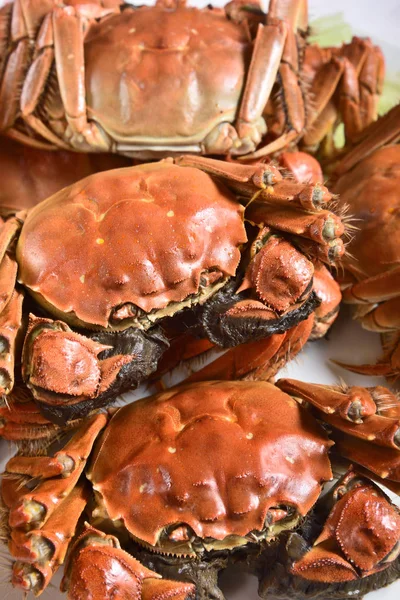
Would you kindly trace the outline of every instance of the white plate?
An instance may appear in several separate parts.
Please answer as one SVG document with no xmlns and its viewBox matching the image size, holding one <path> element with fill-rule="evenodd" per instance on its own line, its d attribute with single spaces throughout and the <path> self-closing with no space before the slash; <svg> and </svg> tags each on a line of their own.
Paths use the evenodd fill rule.
<svg viewBox="0 0 400 600">
<path fill-rule="evenodd" d="M 341 376 L 348 384 L 365 385 L 385 385 L 384 379 L 359 376 L 342 370 L 330 362 L 331 357 L 352 363 L 375 362 L 380 354 L 379 336 L 362 330 L 359 325 L 351 321 L 346 308 L 329 334 L 329 340 L 322 340 L 309 344 L 298 358 L 281 371 L 280 376 L 292 377 L 311 382 L 332 384 L 337 382 Z M 389 77 L 392 87 L 398 89 L 400 52 L 399 26 L 400 20 L 400 4 L 398 0 L 380 0 L 377 6 L 375 0 L 335 0 L 335 3 L 324 0 L 309 0 L 311 21 L 316 20 L 317 25 L 329 36 L 329 20 L 322 18 L 336 14 L 335 22 L 341 23 L 340 28 L 335 30 L 336 38 L 342 34 L 347 38 L 351 33 L 363 36 L 368 35 L 383 48 L 387 60 Z M 224 574 L 222 586 L 228 600 L 257 600 L 257 582 L 255 578 L 231 571 Z M 9 558 L 1 552 L 0 561 L 2 568 L 0 578 L 0 597 L 4 600 L 20 600 L 21 594 L 9 587 Z M 400 580 L 387 588 L 367 595 L 367 600 L 398 600 L 400 593 Z M 65 600 L 65 596 L 58 592 L 57 587 L 60 576 L 56 576 L 52 585 L 43 594 L 42 599 Z M 10 447 L 2 440 L 0 446 L 0 468 L 12 453 Z M 125 395 L 126 402 L 139 397 L 138 393 Z M 192 5 L 203 6 L 208 2 L 192 1 Z M 223 5 L 223 1 L 217 1 L 213 4 Z M 151 0 L 139 2 L 151 4 Z M 0 6 L 5 2 L 0 0 Z"/>
</svg>

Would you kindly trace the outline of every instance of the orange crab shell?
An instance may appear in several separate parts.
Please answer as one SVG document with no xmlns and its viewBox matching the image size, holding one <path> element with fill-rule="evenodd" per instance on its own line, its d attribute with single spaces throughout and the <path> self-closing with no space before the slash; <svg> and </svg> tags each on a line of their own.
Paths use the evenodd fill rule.
<svg viewBox="0 0 400 600">
<path fill-rule="evenodd" d="M 355 259 L 345 266 L 356 275 L 357 279 L 378 275 L 398 265 L 400 260 L 398 238 L 400 215 L 399 191 L 400 181 L 400 146 L 396 145 L 379 149 L 363 160 L 349 173 L 341 177 L 336 186 L 335 190 L 339 195 L 341 203 L 350 206 L 349 212 L 356 219 L 355 225 L 360 227 L 349 246 L 350 255 L 354 255 Z"/>
<path fill-rule="evenodd" d="M 331 479 L 332 475 L 327 454 L 331 443 L 312 417 L 305 413 L 296 401 L 269 383 L 253 382 L 209 382 L 173 389 L 124 407 L 115 414 L 99 443 L 89 473 L 94 488 L 101 496 L 106 512 L 112 520 L 122 520 L 131 535 L 154 546 L 165 526 L 188 524 L 198 537 L 222 540 L 230 535 L 243 536 L 254 530 L 263 530 L 268 509 L 284 504 L 294 507 L 299 515 L 305 515 L 317 500 L 323 482 Z"/>
<path fill-rule="evenodd" d="M 219 123 L 234 122 L 251 57 L 252 43 L 245 27 L 227 19 L 224 11 L 218 9 L 203 11 L 182 5 L 169 9 L 158 5 L 149 7 L 127 8 L 123 13 L 123 20 L 118 14 L 93 25 L 85 43 L 85 74 L 88 110 L 91 119 L 99 122 L 111 137 L 125 143 L 133 142 L 145 144 L 175 145 L 183 142 L 188 145 L 201 142 Z M 104 71 L 109 74 L 107 81 L 108 91 L 104 94 Z M 153 25 L 149 29 L 149 18 Z"/>
<path fill-rule="evenodd" d="M 20 266 L 19 281 L 37 294 L 38 300 L 44 302 L 49 311 L 66 319 L 71 313 L 85 325 L 108 327 L 112 309 L 125 306 L 135 305 L 147 312 L 165 307 L 172 302 L 180 302 L 199 290 L 201 272 L 211 269 L 216 271 L 217 276 L 234 276 L 240 260 L 240 246 L 247 241 L 244 225 L 243 209 L 231 192 L 198 169 L 176 166 L 168 162 L 155 163 L 93 175 L 59 192 L 33 209 L 24 224 L 17 248 L 17 256 Z"/>
</svg>

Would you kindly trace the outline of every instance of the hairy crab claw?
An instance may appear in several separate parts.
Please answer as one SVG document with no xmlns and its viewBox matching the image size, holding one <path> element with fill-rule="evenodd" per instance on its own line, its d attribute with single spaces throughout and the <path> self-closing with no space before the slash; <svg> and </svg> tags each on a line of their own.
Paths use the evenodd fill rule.
<svg viewBox="0 0 400 600">
<path fill-rule="evenodd" d="M 350 598 L 358 586 L 368 589 L 397 577 L 400 533 L 400 513 L 372 480 L 383 481 L 398 491 L 400 480 L 400 403 L 393 395 L 391 412 L 383 417 L 376 407 L 380 389 L 330 387 L 280 379 L 278 387 L 266 382 L 200 382 L 179 386 L 115 410 L 83 419 L 64 446 L 37 457 L 19 454 L 8 462 L 1 490 L 4 507 L 3 526 L 13 560 L 12 581 L 15 586 L 39 595 L 45 590 L 57 568 L 66 563 L 62 588 L 71 600 L 101 600 L 113 594 L 145 600 L 223 598 L 217 582 L 218 573 L 231 561 L 242 564 L 243 560 L 259 575 L 261 596 L 266 599 L 271 590 L 281 593 L 281 580 L 300 598 L 309 598 L 316 589 L 327 591 L 326 598 Z M 370 471 L 368 476 L 352 467 L 329 495 L 322 495 L 324 484 L 333 478 L 328 454 L 333 444 L 320 422 L 329 426 L 336 453 Z"/>
<path fill-rule="evenodd" d="M 0 230 L 0 388 L 6 396 L 12 391 L 15 378 L 19 379 L 20 343 L 23 339 L 21 376 L 45 416 L 60 425 L 105 405 L 155 372 L 160 357 L 169 346 L 168 327 L 172 328 L 174 314 L 192 320 L 191 331 L 202 339 L 226 348 L 262 340 L 294 329 L 300 348 L 305 341 L 307 328 L 295 329 L 317 309 L 315 320 L 325 331 L 334 317 L 341 295 L 323 263 L 334 265 L 344 253 L 344 223 L 329 208 L 331 196 L 323 185 L 301 184 L 284 178 L 274 165 L 242 165 L 199 157 L 184 156 L 178 159 L 95 174 L 55 194 L 26 213 L 20 212 L 6 221 Z M 284 360 L 286 346 L 281 337 L 279 361 Z M 266 355 L 271 355 L 270 346 L 261 346 Z"/>
<path fill-rule="evenodd" d="M 326 138 L 335 121 L 343 119 L 349 134 L 373 120 L 383 74 L 382 54 L 369 41 L 357 39 L 337 50 L 307 45 L 308 9 L 306 0 L 270 0 L 268 14 L 264 13 L 258 0 L 232 0 L 222 10 L 208 6 L 202 9 L 187 6 L 183 0 L 158 0 L 155 6 L 134 7 L 115 0 L 70 1 L 40 0 L 33 3 L 26 0 L 14 0 L 0 9 L 0 21 L 5 32 L 1 42 L 0 113 L 0 131 L 15 139 L 39 148 L 55 148 L 127 154 L 145 160 L 184 153 L 227 155 L 252 158 L 270 154 L 305 136 L 306 144 L 314 148 Z"/>
<path fill-rule="evenodd" d="M 398 105 L 364 131 L 359 141 L 337 166 L 338 180 L 334 190 L 340 194 L 340 202 L 346 203 L 356 219 L 359 230 L 349 245 L 349 255 L 344 258 L 345 276 L 342 282 L 344 301 L 354 306 L 354 316 L 364 328 L 381 333 L 384 353 L 377 365 L 341 365 L 358 373 L 374 375 L 384 375 L 394 382 L 398 379 L 400 371 L 400 317 L 400 245 L 399 241 L 400 173 L 400 147 L 397 143 L 400 139 L 400 105 Z"/>
</svg>

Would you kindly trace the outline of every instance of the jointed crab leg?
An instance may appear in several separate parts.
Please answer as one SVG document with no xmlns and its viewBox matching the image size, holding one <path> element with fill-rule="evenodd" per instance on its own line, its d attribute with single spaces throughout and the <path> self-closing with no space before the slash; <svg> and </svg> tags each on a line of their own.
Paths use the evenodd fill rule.
<svg viewBox="0 0 400 600">
<path fill-rule="evenodd" d="M 9 544 L 10 553 L 16 560 L 13 566 L 12 577 L 12 584 L 26 591 L 32 591 L 37 595 L 45 589 L 56 571 L 64 562 L 70 541 L 75 534 L 76 526 L 88 500 L 88 492 L 84 485 L 78 483 L 71 491 L 56 510 L 52 514 L 43 526 L 37 529 L 33 529 L 26 533 L 23 529 L 14 529 L 11 534 L 11 540 Z"/>
<path fill-rule="evenodd" d="M 340 238 L 344 232 L 344 225 L 333 212 L 320 208 L 333 198 L 325 187 L 319 184 L 307 185 L 283 181 L 277 169 L 273 166 L 260 164 L 245 166 L 230 162 L 222 163 L 203 157 L 182 156 L 177 162 L 182 166 L 194 166 L 219 177 L 237 192 L 249 199 L 245 213 L 248 220 L 259 225 L 263 224 L 304 239 L 307 253 L 324 262 L 331 263 L 344 253 L 344 244 Z"/>
<path fill-rule="evenodd" d="M 14 385 L 15 344 L 17 335 L 21 324 L 22 316 L 22 306 L 24 295 L 20 290 L 14 290 L 13 294 L 5 308 L 0 315 L 0 394 L 8 394 L 12 389 Z"/>
<path fill-rule="evenodd" d="M 6 467 L 7 471 L 2 483 L 2 496 L 9 510 L 9 525 L 11 529 L 10 551 L 13 557 L 17 559 L 13 567 L 13 584 L 27 591 L 33 590 L 36 595 L 44 590 L 58 566 L 63 563 L 69 542 L 75 533 L 76 525 L 88 499 L 84 486 L 78 482 L 97 436 L 108 420 L 105 415 L 97 415 L 84 422 L 68 443 L 52 457 L 45 457 L 37 459 L 17 456 L 10 460 Z M 25 478 L 33 478 L 34 485 L 33 489 L 27 486 Z"/>
<path fill-rule="evenodd" d="M 269 204 L 281 207 L 293 207 L 312 212 L 318 211 L 332 200 L 332 196 L 326 187 L 318 183 L 313 185 L 296 183 L 296 182 L 284 180 L 277 167 L 273 165 L 260 163 L 252 165 L 247 165 L 236 162 L 224 162 L 203 157 L 184 155 L 174 161 L 181 166 L 190 166 L 199 168 L 208 173 L 222 179 L 226 185 L 245 198 L 252 199 L 254 195 Z"/>
<path fill-rule="evenodd" d="M 344 290 L 344 301 L 347 303 L 362 304 L 360 303 L 372 304 L 377 302 L 381 302 L 400 296 L 400 266 L 378 275 L 368 278 L 363 281 L 359 282 Z"/>
<path fill-rule="evenodd" d="M 377 149 L 385 145 L 394 143 L 400 139 L 400 105 L 397 105 L 388 112 L 377 121 L 372 123 L 363 131 L 357 144 L 354 149 L 349 152 L 341 161 L 336 171 L 337 176 L 341 176 L 349 171 L 363 159 L 370 155 Z"/>
<path fill-rule="evenodd" d="M 279 137 L 269 144 L 253 153 L 246 156 L 243 160 L 258 158 L 279 150 L 292 141 L 303 131 L 305 123 L 305 105 L 303 97 L 303 91 L 300 85 L 300 66 L 302 49 L 298 50 L 298 44 L 301 45 L 301 37 L 299 42 L 296 32 L 305 33 L 307 29 L 307 0 L 291 0 L 287 2 L 271 0 L 269 7 L 267 22 L 272 25 L 279 19 L 287 24 L 287 34 L 279 67 L 279 88 L 280 99 L 285 108 L 281 107 L 275 109 L 275 123 L 272 128 L 279 129 Z M 265 97 L 264 108 L 270 96 Z M 282 125 L 286 126 L 286 131 L 282 131 Z"/>
<path fill-rule="evenodd" d="M 337 443 L 342 455 L 351 460 L 359 463 L 381 477 L 398 481 L 400 476 L 400 400 L 386 388 L 369 388 L 354 387 L 346 389 L 336 388 L 322 385 L 310 384 L 288 379 L 282 379 L 276 383 L 281 389 L 308 402 L 322 413 L 321 418 L 338 430 L 333 433 L 333 437 Z M 385 409 L 390 406 L 390 412 Z"/>
<path fill-rule="evenodd" d="M 9 523 L 11 527 L 40 527 L 47 521 L 63 500 L 75 486 L 81 475 L 98 434 L 107 422 L 105 415 L 101 414 L 93 417 L 83 424 L 62 451 L 58 452 L 54 458 L 64 466 L 62 478 L 53 479 L 51 475 L 54 469 L 54 459 L 49 458 L 47 466 L 44 470 L 44 479 L 40 480 L 33 491 L 27 491 L 10 509 Z M 17 457 L 12 459 L 11 468 L 16 470 L 19 475 L 25 465 L 25 459 L 21 463 Z"/>
<path fill-rule="evenodd" d="M 248 343 L 231 349 L 226 353 L 187 378 L 185 382 L 190 383 L 211 380 L 233 380 L 238 379 L 253 380 L 266 380 L 271 379 L 286 361 L 288 356 L 292 358 L 300 351 L 309 338 L 314 324 L 314 315 L 311 316 L 283 334 L 275 334 L 266 339 Z"/>
<path fill-rule="evenodd" d="M 266 131 L 266 126 L 262 114 L 274 84 L 280 63 L 287 34 L 287 25 L 281 21 L 274 22 L 271 18 L 267 25 L 260 24 L 256 38 L 251 62 L 242 99 L 236 124 L 236 128 L 239 136 L 241 153 L 243 153 L 242 145 L 247 141 L 250 150 L 258 145 Z"/>
</svg>

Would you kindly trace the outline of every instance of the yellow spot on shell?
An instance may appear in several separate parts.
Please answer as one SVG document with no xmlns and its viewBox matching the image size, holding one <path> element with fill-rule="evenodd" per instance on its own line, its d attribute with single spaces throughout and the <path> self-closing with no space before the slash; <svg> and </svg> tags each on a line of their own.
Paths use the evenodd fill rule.
<svg viewBox="0 0 400 600">
<path fill-rule="evenodd" d="M 136 28 L 132 27 L 134 28 L 129 29 L 128 33 L 131 34 L 136 32 Z"/>
<path fill-rule="evenodd" d="M 290 463 L 290 464 L 294 464 L 295 460 L 291 457 L 287 456 L 286 458 L 285 456 L 286 461 Z"/>
<path fill-rule="evenodd" d="M 97 238 L 96 241 L 96 243 L 100 245 L 104 244 L 104 239 L 100 238 Z"/>
<path fill-rule="evenodd" d="M 168 450 L 168 452 L 172 454 L 176 453 L 176 448 L 172 447 L 169 447 Z"/>
<path fill-rule="evenodd" d="M 268 194 L 272 195 L 274 194 L 274 190 L 273 186 L 268 186 L 266 189 L 266 191 Z"/>
<path fill-rule="evenodd" d="M 251 433 L 247 433 L 246 438 L 250 440 L 251 438 L 252 440 L 254 436 L 253 433 L 249 432 Z"/>
<path fill-rule="evenodd" d="M 139 489 L 139 492 L 142 494 L 145 490 L 147 486 L 146 484 L 142 484 Z"/>
<path fill-rule="evenodd" d="M 167 217 L 173 217 L 175 213 L 173 213 L 175 212 L 171 210 L 167 212 Z"/>
<path fill-rule="evenodd" d="M 83 275 L 79 278 L 82 284 L 83 283 L 85 282 L 85 275 Z"/>
</svg>

